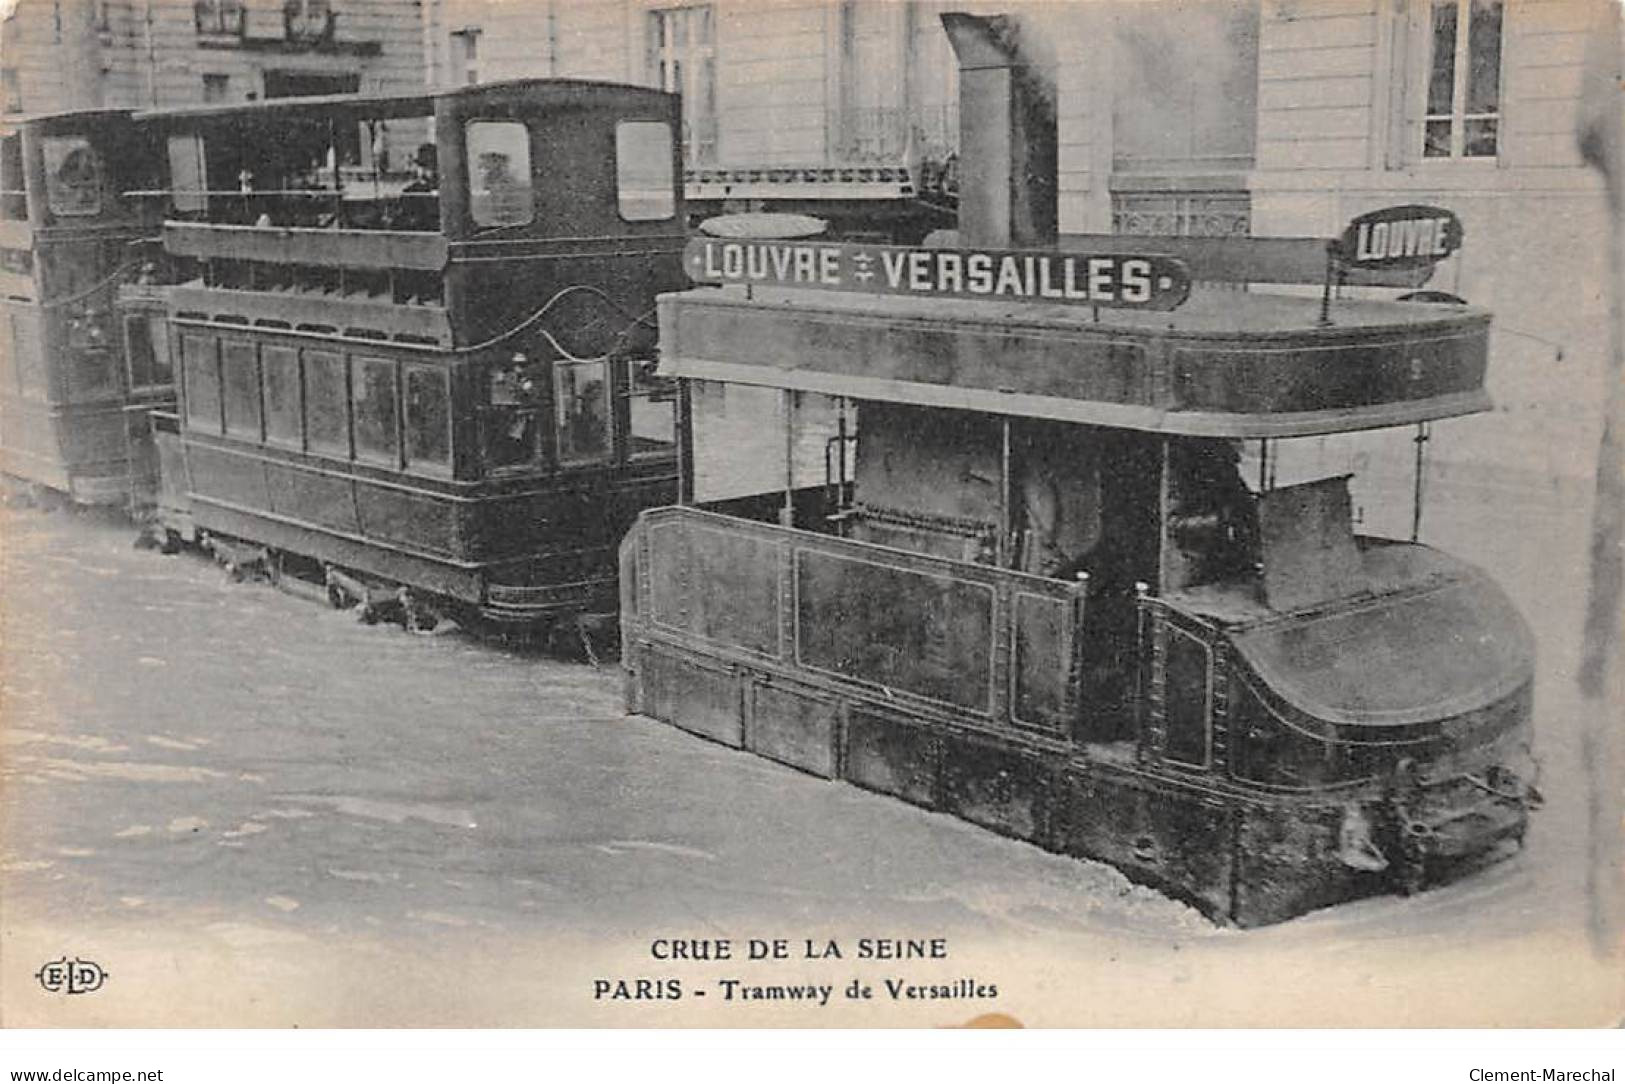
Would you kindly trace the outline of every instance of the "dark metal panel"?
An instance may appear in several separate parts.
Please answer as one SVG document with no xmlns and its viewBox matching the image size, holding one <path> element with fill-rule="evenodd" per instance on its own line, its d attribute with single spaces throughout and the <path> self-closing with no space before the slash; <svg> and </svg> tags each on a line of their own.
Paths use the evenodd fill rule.
<svg viewBox="0 0 1625 1084">
<path fill-rule="evenodd" d="M 1071 704 L 1069 692 L 1073 658 L 1072 607 L 1070 602 L 1017 590 L 1013 595 L 1012 630 L 1012 692 L 1010 713 L 1013 721 L 1064 734 L 1068 725 Z"/>
<path fill-rule="evenodd" d="M 810 692 L 754 681 L 750 686 L 751 708 L 745 744 L 751 751 L 825 778 L 836 777 L 838 730 L 838 709 L 832 699 L 815 697 Z"/>
<path fill-rule="evenodd" d="M 994 589 L 989 585 L 972 583 L 881 563 L 880 554 L 843 556 L 802 547 L 795 554 L 797 601 L 797 661 L 808 667 L 983 714 L 992 711 L 991 696 Z"/>
<path fill-rule="evenodd" d="M 953 733 L 942 738 L 941 791 L 942 808 L 968 821 L 1020 839 L 1042 843 L 1048 832 L 1048 800 L 1054 784 L 1052 772 L 1040 761 L 1000 746 Z"/>
<path fill-rule="evenodd" d="M 359 480 L 355 484 L 357 514 L 361 533 L 385 542 L 404 545 L 412 549 L 461 556 L 457 528 L 457 505 L 429 494 L 393 487 L 384 488 Z"/>
<path fill-rule="evenodd" d="M 936 779 L 938 754 L 937 743 L 929 728 L 855 706 L 849 713 L 843 762 L 844 778 L 861 787 L 897 797 L 914 804 L 930 808 L 937 807 Z"/>
<path fill-rule="evenodd" d="M 784 561 L 784 547 L 775 541 L 696 525 L 689 536 L 694 590 L 691 597 L 693 631 L 709 640 L 776 657 L 779 653 L 779 591 L 781 571 Z"/>
<path fill-rule="evenodd" d="M 1133 778 L 1108 770 L 1069 770 L 1063 774 L 1055 835 L 1058 849 L 1066 853 L 1107 861 L 1137 881 L 1149 883 L 1196 904 L 1207 914 L 1221 918 L 1229 916 L 1234 869 L 1235 808 L 1144 779 Z"/>
<path fill-rule="evenodd" d="M 652 650 L 645 654 L 641 672 L 645 709 L 649 714 L 701 736 L 738 748 L 743 745 L 741 680 L 729 670 Z"/>
<path fill-rule="evenodd" d="M 268 467 L 268 483 L 269 509 L 279 515 L 300 519 L 315 525 L 358 535 L 360 528 L 352 490 L 353 479 L 342 475 L 301 469 L 297 467 L 278 463 Z"/>
</svg>

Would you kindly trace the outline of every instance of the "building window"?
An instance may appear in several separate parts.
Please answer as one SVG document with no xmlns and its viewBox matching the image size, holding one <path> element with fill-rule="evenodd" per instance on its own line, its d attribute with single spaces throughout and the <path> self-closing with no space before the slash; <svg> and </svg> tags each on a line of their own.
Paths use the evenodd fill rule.
<svg viewBox="0 0 1625 1084">
<path fill-rule="evenodd" d="M 22 99 L 19 72 L 16 67 L 0 68 L 0 111 L 9 112 L 20 112 L 22 108 Z"/>
<path fill-rule="evenodd" d="M 1205 192 L 1114 192 L 1112 198 L 1113 232 L 1123 234 L 1213 237 L 1246 236 L 1250 233 L 1250 197 L 1247 193 Z"/>
<path fill-rule="evenodd" d="M 0 137 L 0 220 L 24 221 L 27 217 L 26 193 L 20 135 L 14 134 Z"/>
<path fill-rule="evenodd" d="M 649 79 L 659 88 L 683 95 L 683 143 L 686 163 L 693 166 L 714 163 L 717 157 L 717 133 L 715 79 L 715 23 L 711 4 L 651 10 L 648 15 L 647 38 Z"/>
<path fill-rule="evenodd" d="M 334 28 L 334 14 L 328 0 L 285 0 L 283 11 L 285 35 L 288 41 L 308 43 L 331 40 Z"/>
<path fill-rule="evenodd" d="M 450 63 L 454 82 L 460 74 L 463 84 L 472 85 L 478 83 L 478 43 L 481 30 L 476 27 L 467 27 L 450 33 L 451 53 Z"/>
<path fill-rule="evenodd" d="M 203 102 L 208 103 L 219 103 L 228 101 L 230 76 L 226 74 L 207 73 L 202 75 Z"/>
<path fill-rule="evenodd" d="M 220 35 L 240 37 L 244 34 L 244 10 L 241 0 L 194 0 L 195 27 L 200 35 Z"/>
<path fill-rule="evenodd" d="M 1460 158 L 1493 157 L 1497 155 L 1500 114 L 1503 0 L 1434 0 L 1431 10 L 1430 47 L 1422 152 L 1425 158 Z"/>
</svg>

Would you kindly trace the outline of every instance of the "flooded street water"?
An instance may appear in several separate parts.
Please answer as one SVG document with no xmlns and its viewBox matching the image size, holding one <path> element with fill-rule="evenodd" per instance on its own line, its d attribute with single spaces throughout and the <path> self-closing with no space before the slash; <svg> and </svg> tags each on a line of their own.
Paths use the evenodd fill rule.
<svg viewBox="0 0 1625 1084">
<path fill-rule="evenodd" d="M 1584 526 L 1560 499 L 1516 501 L 1459 487 L 1427 538 L 1490 567 L 1534 621 L 1543 646 L 1538 733 L 1548 797 L 1524 853 L 1476 878 L 1410 899 L 1372 899 L 1250 934 L 1217 930 L 1187 908 L 1129 883 L 1109 867 L 1067 859 L 845 785 L 819 780 L 622 713 L 620 672 L 446 633 L 414 636 L 256 584 L 235 584 L 201 557 L 134 550 L 129 526 L 80 514 L 5 510 L 0 858 L 4 880 L 0 1005 L 7 1024 L 414 1025 L 953 1022 L 994 1010 L 1034 1023 L 1216 1025 L 1265 1016 L 1278 1023 L 1580 1023 L 1612 1019 L 1618 975 L 1590 957 L 1583 941 L 1583 807 L 1571 679 Z M 874 974 L 996 983 L 997 998 L 797 1007 L 724 1001 L 720 978 L 840 981 Z M 93 959 L 110 974 L 105 990 L 80 999 L 51 998 L 31 976 L 43 962 L 66 955 Z M 949 960 L 862 966 L 849 956 L 857 937 L 948 938 Z M 846 960 L 741 960 L 747 938 L 841 941 Z M 650 954 L 655 938 L 732 938 L 739 955 L 727 963 L 670 963 Z M 628 1003 L 594 997 L 595 979 L 679 978 L 686 996 Z"/>
</svg>

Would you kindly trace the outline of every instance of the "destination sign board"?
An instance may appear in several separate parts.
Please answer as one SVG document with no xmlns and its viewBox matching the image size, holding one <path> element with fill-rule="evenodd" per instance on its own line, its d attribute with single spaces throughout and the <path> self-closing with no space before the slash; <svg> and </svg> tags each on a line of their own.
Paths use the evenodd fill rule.
<svg viewBox="0 0 1625 1084">
<path fill-rule="evenodd" d="M 685 247 L 685 268 L 694 282 L 817 289 L 930 298 L 1014 300 L 1044 303 L 1158 310 L 1171 310 L 1185 301 L 1190 292 L 1190 276 L 1182 261 L 1162 256 L 1034 251 L 919 248 L 807 241 L 695 238 Z"/>
<path fill-rule="evenodd" d="M 1463 228 L 1455 214 L 1445 209 L 1422 205 L 1404 205 L 1372 211 L 1353 218 L 1338 241 L 1338 258 L 1347 266 L 1374 269 L 1398 269 L 1430 266 L 1455 252 L 1462 244 Z"/>
</svg>

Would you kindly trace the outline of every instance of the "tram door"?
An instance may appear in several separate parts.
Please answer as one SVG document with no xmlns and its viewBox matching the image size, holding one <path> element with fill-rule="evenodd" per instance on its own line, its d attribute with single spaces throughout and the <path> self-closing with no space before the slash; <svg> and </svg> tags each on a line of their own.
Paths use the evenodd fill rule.
<svg viewBox="0 0 1625 1084">
<path fill-rule="evenodd" d="M 1157 535 L 1160 457 L 1156 439 L 1149 435 L 1083 425 L 1021 419 L 1012 433 L 1011 482 L 1012 562 L 1021 572 L 1070 581 L 1087 575 L 1088 591 L 1082 628 L 1078 630 L 1082 716 L 1077 722 L 1080 741 L 1116 741 L 1131 737 L 1133 688 L 1137 654 L 1137 582 L 1153 582 L 1157 566 Z"/>
</svg>

